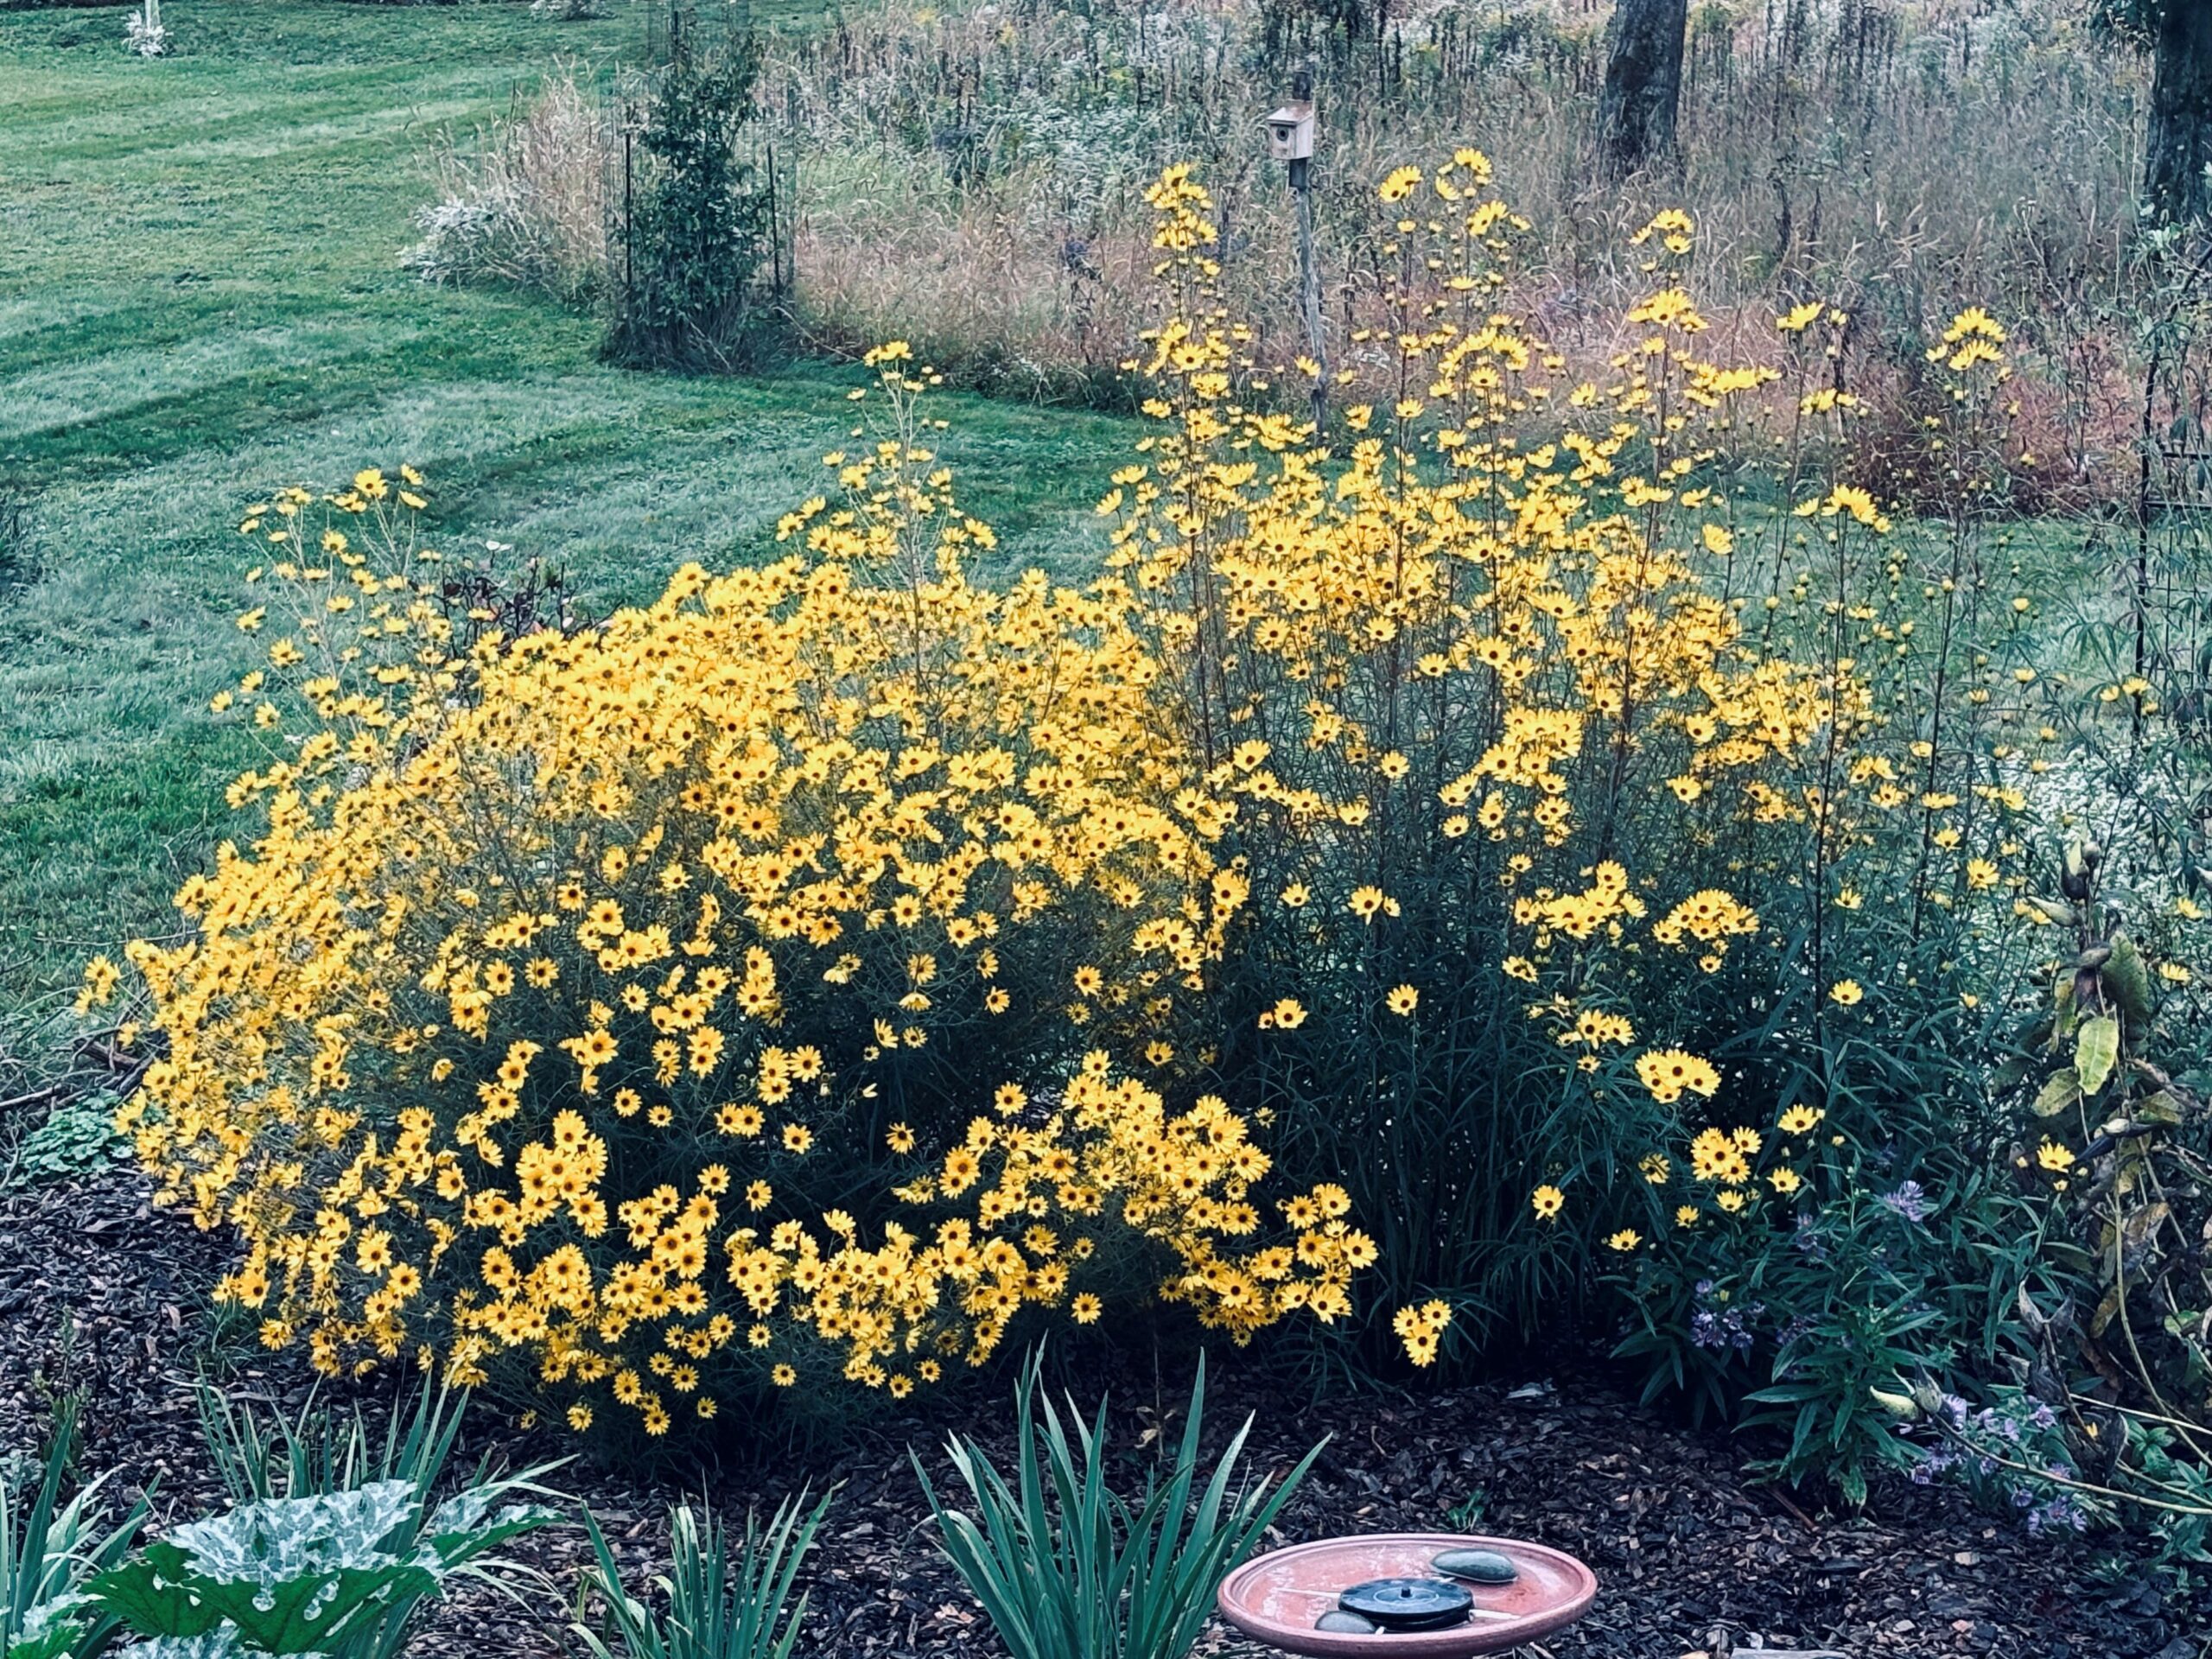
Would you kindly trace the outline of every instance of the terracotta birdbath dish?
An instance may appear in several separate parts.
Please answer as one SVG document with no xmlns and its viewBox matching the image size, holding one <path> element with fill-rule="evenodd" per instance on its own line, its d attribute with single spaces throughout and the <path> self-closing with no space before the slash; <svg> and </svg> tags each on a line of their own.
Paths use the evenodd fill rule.
<svg viewBox="0 0 2212 1659">
<path fill-rule="evenodd" d="M 1217 1605 L 1224 1619 L 1248 1636 L 1286 1651 L 1326 1659 L 1385 1653 L 1409 1659 L 1449 1659 L 1507 1649 L 1561 1629 L 1582 1616 L 1594 1597 L 1598 1583 L 1587 1566 L 1558 1550 L 1516 1540 L 1444 1534 L 1393 1534 L 1324 1540 L 1281 1549 L 1251 1560 L 1228 1576 L 1218 1588 Z M 1353 1605 L 1372 1612 L 1402 1603 L 1433 1622 L 1438 1607 L 1446 1619 L 1469 1597 L 1472 1603 L 1463 1621 L 1436 1627 L 1357 1630 L 1364 1620 L 1345 1611 Z M 1437 1570 L 1440 1556 L 1456 1563 L 1464 1552 L 1483 1552 L 1488 1558 L 1483 1578 L 1512 1577 L 1504 1582 L 1484 1582 Z M 1351 1628 L 1316 1629 L 1325 1617 L 1331 1624 Z"/>
</svg>

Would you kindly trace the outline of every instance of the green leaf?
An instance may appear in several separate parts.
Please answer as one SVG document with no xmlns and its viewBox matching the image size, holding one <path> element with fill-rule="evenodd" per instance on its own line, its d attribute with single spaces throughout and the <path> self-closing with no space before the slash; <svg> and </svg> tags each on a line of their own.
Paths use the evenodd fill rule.
<svg viewBox="0 0 2212 1659">
<path fill-rule="evenodd" d="M 206 1603 L 192 1586 L 187 1553 L 172 1542 L 156 1541 L 131 1560 L 92 1577 L 86 1584 L 87 1593 L 102 1610 L 141 1636 L 191 1637 L 205 1635 L 221 1622 L 221 1614 Z"/>
<path fill-rule="evenodd" d="M 2170 1090 L 2160 1090 L 2137 1103 L 2132 1115 L 2137 1122 L 2167 1127 L 2177 1127 L 2183 1122 L 2183 1112 L 2180 1103 Z"/>
<path fill-rule="evenodd" d="M 2102 1088 L 2111 1075 L 2118 1057 L 2120 1039 L 2119 1021 L 2108 1014 L 2084 1021 L 2076 1035 L 2075 1067 L 2083 1095 L 2093 1094 Z"/>
<path fill-rule="evenodd" d="M 391 1606 L 432 1593 L 437 1582 L 428 1571 L 411 1563 L 397 1563 L 377 1568 L 343 1568 L 331 1574 L 308 1573 L 270 1586 L 246 1580 L 207 1582 L 202 1592 L 208 1603 L 235 1627 L 247 1647 L 275 1656 L 297 1656 L 330 1653 Z"/>
<path fill-rule="evenodd" d="M 2036 1117 L 2045 1118 L 2055 1116 L 2075 1104 L 2082 1096 L 2081 1078 L 2075 1068 L 2070 1065 L 2061 1069 L 2046 1080 L 2034 1100 L 2031 1109 Z"/>
<path fill-rule="evenodd" d="M 2154 1010 L 2154 999 L 2149 976 L 2139 949 L 2130 937 L 2120 932 L 2112 940 L 2112 954 L 2101 970 L 2104 985 L 2130 1021 L 2139 1027 L 2149 1021 Z"/>
</svg>

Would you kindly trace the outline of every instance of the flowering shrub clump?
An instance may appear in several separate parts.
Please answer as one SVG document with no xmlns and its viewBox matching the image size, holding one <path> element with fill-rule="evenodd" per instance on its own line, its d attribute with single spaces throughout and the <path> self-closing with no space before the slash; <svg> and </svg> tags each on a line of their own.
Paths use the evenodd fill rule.
<svg viewBox="0 0 2212 1659">
<path fill-rule="evenodd" d="M 1363 385 L 1387 372 L 1394 401 L 1346 409 L 1342 453 L 1280 410 L 1244 330 L 1215 307 L 1210 199 L 1187 171 L 1170 171 L 1152 194 L 1173 314 L 1148 336 L 1155 430 L 1099 507 L 1166 672 L 1160 690 L 1211 791 L 1236 805 L 1219 844 L 1252 885 L 1205 1016 L 1226 1093 L 1276 1109 L 1313 1164 L 1347 1172 L 1359 1212 L 1382 1228 L 1386 1303 L 1409 1309 L 1440 1291 L 1528 1313 L 1545 1302 L 1547 1279 L 1579 1276 L 1529 1222 L 1556 1223 L 1573 1179 L 1602 1184 L 1730 1081 L 1713 1051 L 1718 1019 L 1786 1005 L 1802 893 L 1833 889 L 1832 864 L 1866 837 L 1849 784 L 1909 776 L 1905 742 L 1878 702 L 1887 685 L 1785 613 L 1749 607 L 1748 505 L 1726 485 L 1734 434 L 1759 429 L 1773 368 L 1714 361 L 1684 275 L 1695 245 L 1687 217 L 1662 213 L 1640 232 L 1654 287 L 1625 316 L 1635 338 L 1607 384 L 1573 383 L 1527 321 L 1497 308 L 1523 222 L 1491 194 L 1488 160 L 1463 150 L 1432 171 L 1402 167 L 1380 190 L 1395 230 L 1374 251 L 1389 328 L 1351 336 Z M 1839 482 L 1805 500 L 1794 517 L 1857 562 L 1889 524 L 1866 493 Z M 1408 1358 L 1433 1359 L 1445 1329 L 1408 1311 L 1392 1322 Z M 1580 1243 L 1632 1250 L 1642 1235 L 1585 1222 Z M 1814 940 L 1815 974 L 1827 975 L 1834 934 Z M 1945 887 L 1959 867 L 1948 858 L 1923 878 Z"/>
<path fill-rule="evenodd" d="M 332 1370 L 422 1348 L 463 1379 L 526 1364 L 582 1427 L 607 1395 L 659 1432 L 740 1388 L 833 1372 L 898 1395 L 995 1351 L 1024 1308 L 1090 1322 L 1135 1281 L 1241 1340 L 1297 1313 L 1352 1331 L 1370 1363 L 1433 1364 L 1503 1319 L 1535 1331 L 1610 1282 L 1653 1381 L 1787 1429 L 1786 1474 L 1883 1455 L 1873 1392 L 1903 1367 L 1997 1351 L 2023 1283 L 2048 1284 L 2049 1185 L 2090 1149 L 2019 1144 L 2012 989 L 2040 957 L 2028 826 L 2064 814 L 2060 725 L 2082 701 L 2043 659 L 2039 594 L 1998 555 L 2011 374 L 2001 324 L 1963 312 L 1928 365 L 1953 493 L 1934 531 L 1900 525 L 1848 477 L 1804 478 L 1814 429 L 1847 416 L 1813 361 L 1842 314 L 1809 301 L 1775 320 L 1789 372 L 1720 359 L 1691 294 L 1694 227 L 1668 211 L 1632 238 L 1649 278 L 1606 377 L 1582 382 L 1500 298 L 1525 223 L 1492 194 L 1489 162 L 1470 149 L 1384 181 L 1369 302 L 1390 319 L 1286 388 L 1217 297 L 1211 198 L 1187 167 L 1151 188 L 1163 316 L 1145 336 L 1147 430 L 1096 505 L 1107 544 L 1090 586 L 975 585 L 967 563 L 993 543 L 931 450 L 931 374 L 898 345 L 873 354 L 878 441 L 826 457 L 838 485 L 784 518 L 772 563 L 721 575 L 683 569 L 658 602 L 588 629 L 511 630 L 497 609 L 445 604 L 416 535 L 420 480 L 367 473 L 326 503 L 297 491 L 247 516 L 281 599 L 245 614 L 269 662 L 220 697 L 282 742 L 232 793 L 266 826 L 179 894 L 193 938 L 133 950 L 167 1046 L 123 1120 L 168 1192 L 249 1244 L 224 1293 Z M 2107 785 L 2131 789 L 2155 693 L 2140 671 L 2099 683 L 2090 715 L 2130 734 Z M 1309 421 L 1342 376 L 1393 396 Z M 289 730 L 279 682 L 314 718 Z"/>
<path fill-rule="evenodd" d="M 1340 1186 L 1292 1198 L 1287 1241 L 1266 1244 L 1256 1196 L 1271 1161 L 1219 1097 L 1174 1110 L 1097 1046 L 1160 1021 L 1217 953 L 1246 887 L 1209 849 L 1215 825 L 1168 807 L 1184 785 L 1173 753 L 1131 739 L 1154 675 L 1121 599 L 1022 582 L 1000 594 L 971 586 L 962 561 L 990 531 L 958 510 L 912 410 L 921 384 L 893 349 L 880 363 L 898 435 L 857 458 L 835 457 L 850 505 L 808 503 L 783 528 L 805 551 L 719 577 L 687 567 L 657 602 L 588 631 L 458 642 L 416 537 L 421 480 L 366 471 L 325 504 L 294 491 L 246 517 L 275 561 L 255 576 L 276 594 L 239 617 L 269 661 L 216 702 L 284 734 L 277 683 L 292 685 L 314 721 L 232 790 L 266 825 L 178 894 L 194 937 L 174 949 L 134 944 L 168 1048 L 122 1116 L 146 1163 L 204 1224 L 237 1225 L 249 1253 L 219 1294 L 261 1313 L 269 1345 L 303 1340 L 326 1370 L 423 1349 L 464 1382 L 520 1353 L 583 1427 L 604 1393 L 660 1431 L 753 1375 L 785 1384 L 823 1364 L 895 1395 L 991 1352 L 1025 1306 L 1096 1319 L 1114 1262 L 1147 1248 L 1166 1258 L 1161 1292 L 1241 1338 L 1295 1309 L 1338 1319 L 1374 1246 L 1349 1227 Z"/>
</svg>

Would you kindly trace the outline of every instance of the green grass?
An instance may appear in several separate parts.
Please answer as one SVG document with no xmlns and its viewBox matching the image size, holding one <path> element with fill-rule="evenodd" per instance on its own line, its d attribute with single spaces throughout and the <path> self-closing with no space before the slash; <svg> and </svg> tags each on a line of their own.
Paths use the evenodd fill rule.
<svg viewBox="0 0 2212 1659">
<path fill-rule="evenodd" d="M 849 371 L 823 365 L 756 381 L 644 375 L 597 363 L 598 325 L 526 296 L 424 288 L 397 264 L 433 184 L 422 157 L 440 130 L 467 130 L 505 107 L 559 58 L 607 64 L 642 47 L 642 11 L 625 3 L 603 20 L 556 24 L 518 4 L 422 8 L 263 0 L 170 8 L 179 55 L 147 63 L 123 51 L 123 9 L 0 13 L 0 482 L 31 495 L 38 580 L 0 591 L 0 1054 L 65 997 L 86 955 L 168 924 L 167 895 L 234 823 L 220 788 L 253 754 L 241 734 L 207 715 L 207 697 L 245 664 L 247 644 L 231 625 L 248 551 L 234 533 L 238 507 L 278 483 L 333 483 L 364 464 L 412 461 L 433 479 L 436 533 L 455 545 L 492 537 L 562 562 L 595 606 L 641 597 L 683 558 L 728 564 L 756 556 L 776 516 L 820 486 L 820 454 L 847 439 Z M 1004 563 L 1061 564 L 1094 544 L 1081 517 L 1122 435 L 1111 421 L 948 397 L 949 442 L 968 505 L 1000 526 Z M 755 11 L 772 26 L 806 27 L 807 9 L 791 3 Z"/>
</svg>

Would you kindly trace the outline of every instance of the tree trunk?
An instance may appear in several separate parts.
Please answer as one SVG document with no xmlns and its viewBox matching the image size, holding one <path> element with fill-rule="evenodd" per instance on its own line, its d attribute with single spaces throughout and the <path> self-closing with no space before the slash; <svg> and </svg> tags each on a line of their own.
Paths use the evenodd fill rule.
<svg viewBox="0 0 2212 1659">
<path fill-rule="evenodd" d="M 1618 0 L 1608 29 L 1606 72 L 1599 106 L 1600 159 L 1607 176 L 1620 179 L 1673 149 L 1687 29 L 1687 0 Z"/>
<path fill-rule="evenodd" d="M 2204 169 L 2212 161 L 2212 0 L 2166 0 L 2159 17 L 2155 43 L 2154 73 L 2145 158 L 2145 195 L 2153 213 L 2162 219 L 2193 219 L 2205 213 L 2209 198 Z"/>
</svg>

